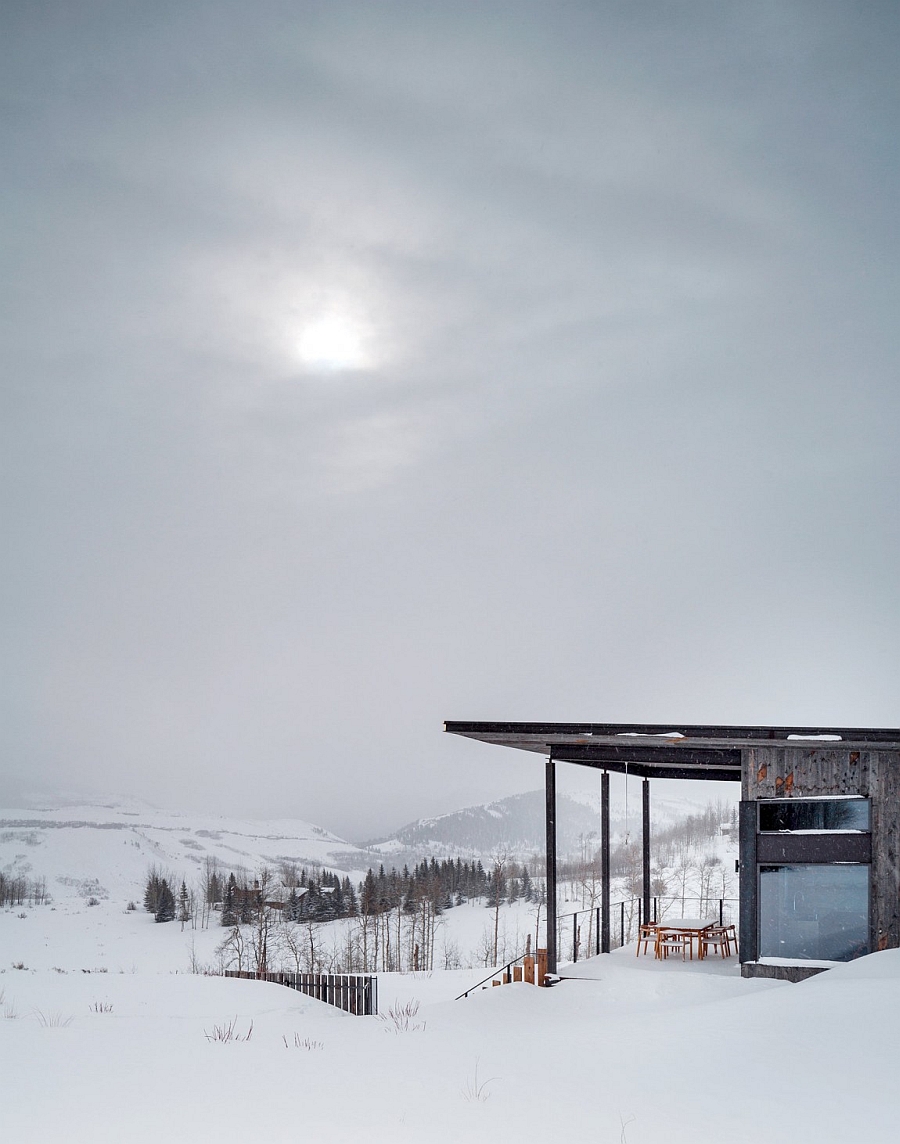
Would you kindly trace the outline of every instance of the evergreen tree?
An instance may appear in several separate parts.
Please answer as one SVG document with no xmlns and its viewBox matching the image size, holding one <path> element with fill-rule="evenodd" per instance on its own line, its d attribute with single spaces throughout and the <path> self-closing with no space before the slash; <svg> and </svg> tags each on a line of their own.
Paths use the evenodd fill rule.
<svg viewBox="0 0 900 1144">
<path fill-rule="evenodd" d="M 359 905 L 360 911 L 364 916 L 370 916 L 376 912 L 377 887 L 371 867 L 367 872 L 364 882 L 360 885 L 360 901 Z"/>
<path fill-rule="evenodd" d="M 238 889 L 236 904 L 238 911 L 240 924 L 251 924 L 254 918 L 254 891 L 244 883 Z"/>
<path fill-rule="evenodd" d="M 301 912 L 301 901 L 296 892 L 296 888 L 292 887 L 289 894 L 285 905 L 284 912 L 286 920 L 291 922 L 295 922 L 299 920 Z"/>
<path fill-rule="evenodd" d="M 186 922 L 190 921 L 191 916 L 190 907 L 190 900 L 185 881 L 183 879 L 179 893 L 178 906 L 178 919 L 183 927 Z"/>
<path fill-rule="evenodd" d="M 358 908 L 356 896 L 354 889 L 349 877 L 345 877 L 342 884 L 342 891 L 344 903 L 345 916 L 354 917 L 358 914 Z"/>
<path fill-rule="evenodd" d="M 222 926 L 232 928 L 238 924 L 238 919 L 236 907 L 236 900 L 237 888 L 235 874 L 231 873 L 227 882 L 223 899 L 223 907 L 221 917 L 221 922 Z"/>
<path fill-rule="evenodd" d="M 303 920 L 317 921 L 321 919 L 323 914 L 322 905 L 322 896 L 317 883 L 310 881 L 307 886 L 307 891 L 303 898 Z"/>
<path fill-rule="evenodd" d="M 151 869 L 148 874 L 143 901 L 145 909 L 149 912 L 156 914 L 158 906 L 160 884 L 161 880 L 157 874 L 155 869 Z"/>
<path fill-rule="evenodd" d="M 167 922 L 175 919 L 175 898 L 166 880 L 161 878 L 157 898 L 157 907 L 155 915 L 156 922 Z"/>
</svg>

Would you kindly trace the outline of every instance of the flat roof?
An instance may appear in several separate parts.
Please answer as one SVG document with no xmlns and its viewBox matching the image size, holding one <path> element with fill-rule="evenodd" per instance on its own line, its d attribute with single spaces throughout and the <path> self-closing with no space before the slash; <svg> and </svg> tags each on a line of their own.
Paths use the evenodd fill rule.
<svg viewBox="0 0 900 1144">
<path fill-rule="evenodd" d="M 900 729 L 735 726 L 658 724 L 489 722 L 445 721 L 445 732 L 544 755 L 554 760 L 645 777 L 739 781 L 741 776 L 741 749 L 751 747 L 777 749 L 786 747 L 884 749 L 900 750 Z"/>
</svg>

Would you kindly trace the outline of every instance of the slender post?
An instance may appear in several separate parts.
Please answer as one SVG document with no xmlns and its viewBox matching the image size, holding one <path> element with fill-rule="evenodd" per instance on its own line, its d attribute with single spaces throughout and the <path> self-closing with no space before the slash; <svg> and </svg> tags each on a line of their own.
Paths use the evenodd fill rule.
<svg viewBox="0 0 900 1144">
<path fill-rule="evenodd" d="M 557 951 L 557 854 L 556 831 L 556 797 L 555 764 L 552 759 L 548 759 L 545 766 L 546 868 L 547 973 L 556 974 L 558 966 Z"/>
<path fill-rule="evenodd" d="M 601 778 L 601 858 L 602 862 L 601 883 L 601 952 L 610 954 L 610 787 L 609 772 L 603 771 Z"/>
<path fill-rule="evenodd" d="M 644 778 L 642 785 L 642 860 L 643 882 L 643 902 L 642 917 L 644 921 L 649 921 L 650 915 L 651 882 L 650 867 L 650 779 Z"/>
<path fill-rule="evenodd" d="M 757 804 L 753 801 L 741 801 L 739 807 L 739 958 L 742 965 L 757 960 L 759 948 L 757 882 L 758 875 L 757 858 Z"/>
</svg>

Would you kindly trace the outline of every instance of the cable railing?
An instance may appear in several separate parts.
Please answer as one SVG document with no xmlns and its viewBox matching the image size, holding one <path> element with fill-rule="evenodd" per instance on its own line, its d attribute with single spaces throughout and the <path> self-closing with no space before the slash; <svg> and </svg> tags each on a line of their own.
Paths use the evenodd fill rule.
<svg viewBox="0 0 900 1144">
<path fill-rule="evenodd" d="M 577 962 L 580 958 L 598 955 L 602 952 L 602 905 L 593 906 L 557 916 L 557 948 L 559 961 Z M 693 909 L 699 917 L 714 917 L 720 925 L 737 924 L 737 898 L 719 898 L 697 895 L 654 896 L 650 900 L 650 913 L 646 920 L 654 923 L 685 916 Z M 644 922 L 642 899 L 634 897 L 610 903 L 610 922 L 609 949 L 616 949 L 637 940 L 640 925 Z"/>
</svg>

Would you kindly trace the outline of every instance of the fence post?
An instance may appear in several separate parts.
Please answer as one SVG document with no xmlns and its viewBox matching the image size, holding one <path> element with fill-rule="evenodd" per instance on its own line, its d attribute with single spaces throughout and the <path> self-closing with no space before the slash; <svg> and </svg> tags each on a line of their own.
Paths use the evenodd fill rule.
<svg viewBox="0 0 900 1144">
<path fill-rule="evenodd" d="M 625 903 L 624 900 L 620 903 L 620 918 L 621 940 L 621 946 L 625 946 Z"/>
<path fill-rule="evenodd" d="M 723 924 L 723 900 L 721 897 L 719 900 L 719 926 L 721 927 Z"/>
<path fill-rule="evenodd" d="M 601 951 L 600 916 L 600 907 L 596 907 L 596 911 L 595 926 L 596 930 L 595 939 L 595 949 L 596 955 L 599 955 Z"/>
<path fill-rule="evenodd" d="M 578 958 L 578 916 L 577 912 L 573 916 L 573 962 L 577 962 Z"/>
</svg>

